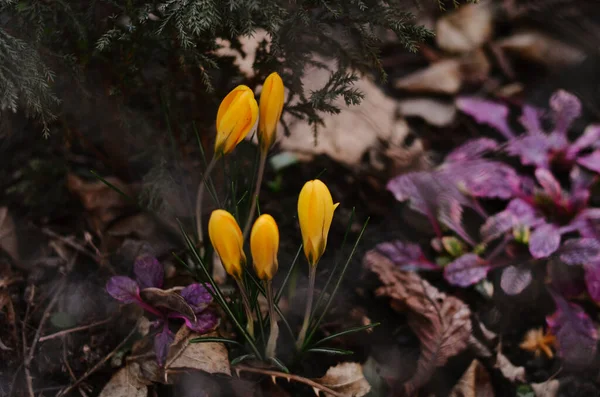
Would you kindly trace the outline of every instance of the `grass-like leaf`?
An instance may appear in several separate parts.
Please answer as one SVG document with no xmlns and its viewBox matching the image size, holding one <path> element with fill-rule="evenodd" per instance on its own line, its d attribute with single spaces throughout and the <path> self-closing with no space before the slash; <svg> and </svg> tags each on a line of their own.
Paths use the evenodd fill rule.
<svg viewBox="0 0 600 397">
<path fill-rule="evenodd" d="M 315 353 L 322 353 L 334 355 L 349 355 L 353 354 L 353 351 L 341 349 L 329 348 L 322 347 L 319 347 L 315 348 L 311 348 L 307 350 L 306 351 L 306 352 Z"/>
<path fill-rule="evenodd" d="M 302 251 L 303 245 L 301 244 L 284 279 L 276 295 L 275 296 L 275 300 L 274 300 L 276 304 L 278 303 L 281 297 L 289 279 L 298 260 Z"/>
<path fill-rule="evenodd" d="M 242 362 L 247 360 L 256 359 L 256 356 L 253 354 L 246 354 L 241 356 L 234 358 L 236 359 L 231 360 L 230 365 L 233 366 L 234 366 L 241 363 Z"/>
<path fill-rule="evenodd" d="M 274 357 L 271 357 L 269 360 L 278 368 L 283 372 L 288 373 L 290 373 L 289 369 L 278 359 Z"/>
<path fill-rule="evenodd" d="M 350 334 L 373 328 L 381 324 L 379 323 L 375 323 L 367 325 L 358 327 L 351 328 L 328 336 L 316 342 L 313 346 L 316 346 L 326 342 L 333 339 L 337 338 L 341 336 Z"/>
<path fill-rule="evenodd" d="M 226 338 L 214 337 L 197 337 L 199 338 L 194 338 L 190 340 L 190 343 L 200 343 L 217 342 L 234 344 L 239 346 L 243 346 L 240 343 L 234 340 Z"/>
</svg>

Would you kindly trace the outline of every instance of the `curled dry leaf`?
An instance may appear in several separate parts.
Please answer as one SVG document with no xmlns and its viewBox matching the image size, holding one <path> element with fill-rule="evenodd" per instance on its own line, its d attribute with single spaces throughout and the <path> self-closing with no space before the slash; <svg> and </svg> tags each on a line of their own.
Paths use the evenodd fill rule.
<svg viewBox="0 0 600 397">
<path fill-rule="evenodd" d="M 8 254 L 9 254 L 14 261 L 18 261 L 19 259 L 18 243 L 15 226 L 13 219 L 9 212 L 7 207 L 0 207 L 0 248 L 4 250 Z"/>
<path fill-rule="evenodd" d="M 190 343 L 191 339 L 202 337 L 213 337 L 218 336 L 215 332 L 202 335 L 190 331 L 186 326 L 182 326 L 176 335 L 167 358 L 165 368 L 165 376 L 167 381 L 171 381 L 173 375 L 184 370 L 198 370 L 210 373 L 221 373 L 231 375 L 228 353 L 227 349 L 222 342 L 213 342 Z"/>
<path fill-rule="evenodd" d="M 530 385 L 534 392 L 536 397 L 556 397 L 558 393 L 558 390 L 560 386 L 560 382 L 556 379 L 552 379 L 542 383 L 533 383 Z"/>
<path fill-rule="evenodd" d="M 329 368 L 324 377 L 312 380 L 318 383 L 340 393 L 345 396 L 352 397 L 361 397 L 369 393 L 371 387 L 365 378 L 363 373 L 363 369 L 360 364 L 352 362 L 345 362 Z M 330 394 L 325 395 L 330 396 Z"/>
<path fill-rule="evenodd" d="M 182 287 L 173 288 L 168 290 L 163 290 L 159 288 L 150 287 L 140 290 L 140 296 L 142 300 L 154 307 L 162 308 L 182 314 L 193 322 L 197 321 L 194 311 L 186 301 L 180 294 Z"/>
<path fill-rule="evenodd" d="M 467 347 L 471 331 L 470 311 L 467 305 L 458 299 L 440 292 L 417 274 L 398 270 L 391 261 L 374 251 L 370 251 L 365 258 L 365 266 L 378 275 L 384 285 L 376 291 L 377 295 L 390 297 L 392 301 L 392 306 L 398 310 L 408 311 L 408 321 L 410 326 L 421 341 L 421 354 L 417 364 L 417 371 L 411 380 L 405 384 L 405 389 L 409 395 L 418 389 L 428 381 L 436 368 L 445 365 L 449 358 L 458 354 Z"/>
<path fill-rule="evenodd" d="M 525 367 L 518 367 L 511 363 L 506 356 L 501 353 L 499 348 L 498 355 L 497 353 L 495 367 L 501 371 L 505 378 L 514 383 L 517 382 L 525 383 Z"/>
<path fill-rule="evenodd" d="M 495 395 L 488 372 L 486 370 L 478 360 L 474 360 L 459 380 L 455 387 L 451 390 L 449 397 L 494 397 Z"/>
<path fill-rule="evenodd" d="M 132 374 L 129 366 L 121 368 L 118 372 L 116 372 L 110 380 L 104 387 L 98 397 L 146 397 L 148 394 L 147 385 L 139 381 L 137 377 Z"/>
<path fill-rule="evenodd" d="M 394 87 L 411 92 L 420 92 L 452 94 L 457 94 L 462 85 L 463 79 L 461 68 L 461 62 L 457 59 L 447 59 L 435 63 L 426 68 L 410 74 L 394 82 Z"/>
</svg>

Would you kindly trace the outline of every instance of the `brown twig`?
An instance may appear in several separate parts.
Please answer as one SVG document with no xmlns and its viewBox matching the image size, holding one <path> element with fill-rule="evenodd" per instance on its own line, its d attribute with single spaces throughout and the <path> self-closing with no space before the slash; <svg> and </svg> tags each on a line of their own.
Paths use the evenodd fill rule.
<svg viewBox="0 0 600 397">
<path fill-rule="evenodd" d="M 107 319 L 86 325 L 81 326 L 68 329 L 64 330 L 51 334 L 43 336 L 39 338 L 39 342 L 43 342 L 57 337 L 63 336 L 68 334 L 85 330 L 108 323 L 112 321 L 112 317 Z"/>
<path fill-rule="evenodd" d="M 275 378 L 279 377 L 305 384 L 313 388 L 313 389 L 318 396 L 318 390 L 322 391 L 331 395 L 338 397 L 344 397 L 343 395 L 310 379 L 302 377 L 297 375 L 289 374 L 282 372 L 252 367 L 244 365 L 236 365 L 234 368 L 239 378 L 239 371 L 245 372 L 256 373 L 270 376 L 275 384 Z"/>
<path fill-rule="evenodd" d="M 46 234 L 48 236 L 59 240 L 70 247 L 74 249 L 78 252 L 83 254 L 91 258 L 100 265 L 102 261 L 93 253 L 88 250 L 82 245 L 77 243 L 66 237 L 62 236 L 51 230 L 47 228 L 41 228 L 42 233 Z"/>
<path fill-rule="evenodd" d="M 32 380 L 29 368 L 29 363 L 27 360 L 28 353 L 28 349 L 26 335 L 26 324 L 27 324 L 31 306 L 34 297 L 35 291 L 34 287 L 30 285 L 31 289 L 26 299 L 27 303 L 26 310 L 23 320 L 21 330 L 22 343 L 23 351 L 23 364 L 25 375 L 25 380 L 27 387 L 28 393 L 30 397 L 34 397 L 33 387 Z"/>
<path fill-rule="evenodd" d="M 105 363 L 121 349 L 135 333 L 138 326 L 136 325 L 124 339 L 120 344 L 107 355 L 86 372 L 78 379 L 72 384 L 61 392 L 57 394 L 57 397 L 60 397 L 68 394 L 82 382 L 104 365 Z"/>
</svg>

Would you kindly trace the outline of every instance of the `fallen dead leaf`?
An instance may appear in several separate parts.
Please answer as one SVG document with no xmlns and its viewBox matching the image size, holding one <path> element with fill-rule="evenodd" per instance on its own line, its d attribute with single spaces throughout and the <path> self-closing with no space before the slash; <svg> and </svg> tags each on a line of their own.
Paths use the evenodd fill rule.
<svg viewBox="0 0 600 397">
<path fill-rule="evenodd" d="M 446 59 L 432 64 L 426 68 L 410 74 L 399 79 L 394 82 L 394 87 L 411 92 L 434 93 L 456 94 L 461 89 L 462 83 L 461 62 L 457 59 Z"/>
<path fill-rule="evenodd" d="M 450 393 L 449 397 L 494 397 L 495 395 L 491 381 L 488 373 L 478 360 L 473 360 L 473 361 Z"/>
<path fill-rule="evenodd" d="M 199 370 L 211 373 L 221 373 L 231 375 L 227 348 L 221 343 L 216 342 L 198 343 L 190 343 L 190 340 L 199 337 L 218 336 L 216 332 L 200 335 L 189 330 L 186 326 L 182 326 L 176 335 L 167 357 L 165 368 L 165 376 L 168 383 L 171 376 L 183 370 Z"/>
<path fill-rule="evenodd" d="M 457 110 L 454 105 L 430 98 L 416 98 L 399 101 L 398 108 L 401 115 L 405 117 L 420 117 L 428 123 L 437 127 L 441 127 L 449 125 L 454 120 Z"/>
<path fill-rule="evenodd" d="M 79 177 L 73 174 L 69 174 L 67 178 L 67 188 L 74 194 L 78 196 L 82 204 L 89 214 L 90 222 L 95 233 L 99 235 L 102 235 L 107 224 L 117 218 L 128 204 L 123 196 L 100 180 L 90 181 L 86 181 Z M 106 177 L 106 181 L 110 183 L 129 196 L 133 196 L 132 189 L 118 179 L 113 177 Z"/>
<path fill-rule="evenodd" d="M 9 254 L 14 261 L 19 261 L 18 239 L 17 238 L 15 225 L 12 217 L 9 212 L 7 207 L 0 207 L 0 248 L 4 250 L 8 254 Z"/>
<path fill-rule="evenodd" d="M 552 379 L 542 383 L 533 383 L 530 385 L 534 392 L 537 397 L 556 397 L 558 393 L 558 390 L 560 386 L 560 382 L 556 379 Z"/>
<path fill-rule="evenodd" d="M 419 338 L 421 343 L 421 353 L 417 365 L 417 369 L 412 379 L 405 383 L 406 394 L 411 394 L 429 381 L 435 369 L 446 364 L 447 360 L 461 352 L 467 347 L 471 331 L 470 310 L 466 304 L 453 296 L 449 296 L 439 291 L 416 273 L 401 271 L 387 258 L 375 251 L 369 251 L 365 257 L 364 262 L 366 267 L 377 274 L 384 285 L 376 291 L 377 295 L 390 297 L 392 307 L 399 311 L 408 312 L 408 321 L 411 328 Z"/>
<path fill-rule="evenodd" d="M 512 382 L 518 382 L 525 383 L 525 367 L 518 367 L 511 363 L 506 356 L 503 355 L 500 351 L 500 346 L 498 353 L 496 357 L 496 362 L 495 367 L 501 371 L 505 378 Z"/>
<path fill-rule="evenodd" d="M 335 391 L 345 396 L 352 397 L 361 397 L 365 395 L 370 391 L 371 387 L 364 376 L 362 367 L 359 363 L 349 362 L 345 362 L 329 368 L 324 377 L 312 380 Z M 331 395 L 326 393 L 326 395 L 331 396 Z"/>
<path fill-rule="evenodd" d="M 555 39 L 543 33 L 535 31 L 522 31 L 505 39 L 501 40 L 496 43 L 500 48 L 528 60 L 533 61 L 551 67 L 562 67 L 577 64 L 583 61 L 586 57 L 584 52 L 561 41 Z"/>
<path fill-rule="evenodd" d="M 489 40 L 493 33 L 492 16 L 492 10 L 488 1 L 483 1 L 477 4 L 466 4 L 460 7 L 455 11 L 445 15 L 436 22 L 436 41 L 439 47 L 447 52 L 462 53 L 472 51 L 479 47 Z"/>
<path fill-rule="evenodd" d="M 128 366 L 122 368 L 117 372 L 113 376 L 100 392 L 99 397 L 146 397 L 148 394 L 147 386 L 139 381 L 136 377 L 132 375 Z"/>
<path fill-rule="evenodd" d="M 194 311 L 180 294 L 182 287 L 177 287 L 168 290 L 164 290 L 159 288 L 145 288 L 140 291 L 140 297 L 146 302 L 152 306 L 155 307 L 163 308 L 183 314 L 192 321 L 196 321 L 196 316 Z"/>
</svg>

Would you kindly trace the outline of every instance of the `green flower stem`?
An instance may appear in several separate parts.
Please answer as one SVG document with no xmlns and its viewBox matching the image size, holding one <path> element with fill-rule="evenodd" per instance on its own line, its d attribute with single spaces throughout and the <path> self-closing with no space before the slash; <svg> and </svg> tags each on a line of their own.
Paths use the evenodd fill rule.
<svg viewBox="0 0 600 397">
<path fill-rule="evenodd" d="M 266 347 L 266 358 L 274 358 L 275 356 L 277 339 L 279 332 L 276 316 L 275 318 L 275 303 L 274 301 L 272 284 L 271 280 L 267 280 L 269 281 L 265 281 L 265 287 L 269 309 L 270 325 L 270 332 L 268 341 Z"/>
<path fill-rule="evenodd" d="M 250 229 L 256 208 L 262 182 L 264 174 L 267 156 L 267 150 L 261 150 L 259 162 L 259 166 L 256 184 L 254 193 L 251 199 L 251 205 L 245 225 L 243 231 L 243 235 L 244 241 L 247 236 Z"/>
<path fill-rule="evenodd" d="M 219 156 L 215 154 L 209 163 L 204 173 L 201 181 L 198 187 L 197 195 L 196 200 L 196 228 L 198 239 L 198 245 L 200 252 L 200 256 L 204 258 L 204 252 L 205 252 L 203 240 L 202 217 L 202 206 L 204 193 L 208 178 L 210 174 L 213 170 L 215 166 Z"/>
<path fill-rule="evenodd" d="M 254 339 L 254 320 L 249 300 L 244 287 L 241 281 L 236 278 L 236 282 L 240 291 L 242 298 L 243 305 L 245 309 L 247 318 L 247 324 L 246 329 L 249 335 Z"/>
<path fill-rule="evenodd" d="M 300 350 L 303 346 L 305 340 L 309 325 L 311 316 L 313 299 L 315 282 L 317 264 L 313 265 L 314 266 L 309 265 L 309 283 L 307 293 L 307 301 L 304 318 L 303 324 L 299 335 L 296 344 L 297 349 Z"/>
</svg>

